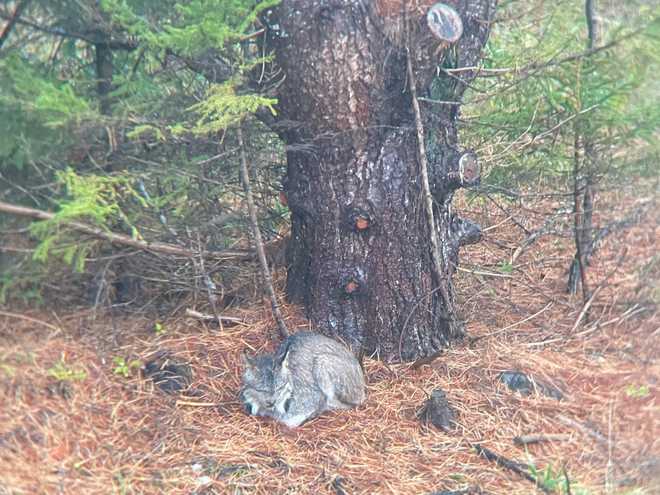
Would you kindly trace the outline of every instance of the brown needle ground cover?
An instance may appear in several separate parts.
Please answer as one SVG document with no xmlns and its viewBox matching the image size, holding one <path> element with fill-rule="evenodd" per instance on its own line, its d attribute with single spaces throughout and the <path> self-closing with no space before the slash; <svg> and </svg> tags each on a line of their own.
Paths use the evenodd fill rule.
<svg viewBox="0 0 660 495">
<path fill-rule="evenodd" d="M 367 359 L 368 399 L 358 410 L 326 414 L 293 431 L 269 421 L 246 416 L 236 398 L 240 380 L 240 354 L 273 348 L 274 325 L 264 302 L 234 313 L 247 323 L 219 332 L 182 316 L 161 321 L 163 332 L 154 333 L 154 320 L 146 317 L 110 317 L 90 312 L 25 312 L 62 330 L 11 317 L 0 317 L 0 494 L 75 493 L 254 493 L 421 494 L 443 489 L 465 489 L 492 494 L 531 493 L 536 490 L 531 482 L 475 454 L 475 442 L 511 460 L 553 471 L 546 486 L 568 475 L 572 493 L 660 493 L 659 319 L 653 302 L 658 300 L 657 224 L 653 207 L 643 222 L 607 238 L 593 261 L 588 274 L 592 290 L 601 287 L 590 308 L 588 321 L 575 325 L 583 306 L 580 299 L 565 294 L 566 269 L 572 253 L 571 238 L 541 237 L 510 266 L 505 263 L 526 236 L 514 223 L 520 221 L 531 231 L 541 226 L 551 203 L 538 201 L 502 211 L 487 204 L 465 206 L 487 228 L 484 242 L 464 250 L 457 285 L 470 336 L 427 365 L 414 370 L 410 364 L 390 365 Z M 131 367 L 127 377 L 115 371 L 114 357 L 144 361 L 163 349 L 193 366 L 192 393 L 174 396 L 163 393 Z M 456 411 L 458 428 L 448 433 L 421 426 L 415 414 L 435 388 L 442 388 Z M 561 401 L 540 395 L 522 396 L 509 390 L 497 379 L 500 371 L 518 369 L 561 389 L 566 396 Z M 518 447 L 512 439 L 527 434 L 561 435 L 547 442 Z M 618 207 L 600 210 L 620 215 L 635 202 L 612 196 L 607 199 Z M 289 326 L 305 323 L 298 308 L 283 307 Z"/>
</svg>

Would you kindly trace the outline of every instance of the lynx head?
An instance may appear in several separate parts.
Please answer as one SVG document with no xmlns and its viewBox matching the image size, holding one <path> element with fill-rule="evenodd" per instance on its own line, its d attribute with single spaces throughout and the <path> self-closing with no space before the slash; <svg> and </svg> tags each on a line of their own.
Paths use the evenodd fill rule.
<svg viewBox="0 0 660 495">
<path fill-rule="evenodd" d="M 251 415 L 266 416 L 272 416 L 277 413 L 285 412 L 288 408 L 292 394 L 292 384 L 287 362 L 288 354 L 288 347 L 283 351 L 274 356 L 270 354 L 252 357 L 243 356 L 244 365 L 242 389 L 240 393 L 240 399 L 244 406 L 247 413 Z"/>
<path fill-rule="evenodd" d="M 240 399 L 248 414 L 253 415 L 268 415 L 272 412 L 273 404 L 273 360 L 272 355 L 266 355 L 251 357 L 243 355 L 243 361 L 244 367 L 242 380 L 243 380 L 242 388 L 240 394 Z"/>
</svg>

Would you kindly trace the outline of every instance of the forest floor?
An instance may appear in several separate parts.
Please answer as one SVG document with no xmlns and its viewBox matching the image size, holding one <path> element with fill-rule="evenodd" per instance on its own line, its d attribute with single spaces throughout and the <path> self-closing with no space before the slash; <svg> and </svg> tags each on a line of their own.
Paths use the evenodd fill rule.
<svg viewBox="0 0 660 495">
<path fill-rule="evenodd" d="M 566 272 L 573 253 L 570 237 L 542 236 L 510 261 L 529 234 L 540 228 L 553 202 L 530 198 L 521 203 L 462 200 L 462 215 L 479 221 L 485 229 L 484 241 L 463 251 L 457 279 L 458 293 L 469 336 L 429 364 L 414 369 L 410 364 L 387 365 L 367 358 L 368 400 L 358 410 L 327 413 L 293 431 L 265 419 L 246 416 L 237 400 L 243 351 L 256 352 L 272 348 L 273 323 L 266 303 L 258 302 L 251 308 L 231 311 L 246 323 L 218 331 L 183 315 L 157 321 L 147 316 L 106 314 L 90 309 L 75 312 L 12 310 L 22 316 L 0 316 L 0 494 L 233 493 L 425 494 L 443 490 L 467 490 L 460 493 L 516 494 L 537 492 L 532 482 L 476 453 L 476 443 L 532 471 L 535 467 L 550 493 L 660 493 L 660 349 L 658 226 L 655 205 L 647 205 L 640 221 L 607 237 L 589 267 L 588 280 L 593 297 L 586 313 L 580 296 L 566 294 Z M 192 394 L 168 395 L 129 364 L 166 351 L 174 358 L 192 365 Z M 416 415 L 429 393 L 441 387 L 457 412 L 457 428 L 447 433 L 419 423 Z M 539 392 L 526 396 L 510 391 L 497 377 L 504 370 L 520 370 L 564 391 L 561 401 Z M 634 212 L 641 202 L 611 194 L 595 223 L 603 224 Z M 283 307 L 289 326 L 306 325 L 298 307 Z M 522 435 L 545 435 L 546 441 L 520 446 L 513 439 Z M 571 234 L 566 220 L 555 227 Z"/>
</svg>

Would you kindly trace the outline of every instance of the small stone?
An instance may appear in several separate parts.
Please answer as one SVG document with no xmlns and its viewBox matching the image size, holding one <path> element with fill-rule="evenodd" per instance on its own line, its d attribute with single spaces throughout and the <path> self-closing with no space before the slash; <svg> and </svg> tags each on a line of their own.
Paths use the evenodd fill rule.
<svg viewBox="0 0 660 495">
<path fill-rule="evenodd" d="M 177 393 L 189 387 L 192 382 L 192 370 L 189 364 L 178 362 L 168 357 L 167 353 L 160 353 L 156 357 L 145 363 L 143 370 L 146 377 L 151 378 L 154 383 L 166 393 Z"/>
<path fill-rule="evenodd" d="M 521 371 L 514 370 L 510 371 L 505 371 L 499 374 L 498 379 L 506 384 L 508 388 L 514 391 L 517 391 L 523 395 L 528 396 L 537 391 L 549 397 L 559 400 L 563 399 L 563 394 L 558 388 L 527 375 Z"/>
<path fill-rule="evenodd" d="M 205 476 L 198 477 L 196 480 L 198 486 L 203 486 L 211 484 L 213 481 L 214 480 L 210 477 L 205 475 Z"/>
</svg>

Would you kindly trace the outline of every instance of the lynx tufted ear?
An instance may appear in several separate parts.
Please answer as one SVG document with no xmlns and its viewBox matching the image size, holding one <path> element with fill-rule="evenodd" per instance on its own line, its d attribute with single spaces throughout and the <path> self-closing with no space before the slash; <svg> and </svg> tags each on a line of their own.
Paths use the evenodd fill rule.
<svg viewBox="0 0 660 495">
<path fill-rule="evenodd" d="M 291 342 L 287 341 L 284 346 L 279 349 L 274 359 L 273 364 L 273 368 L 279 368 L 285 371 L 288 370 L 288 358 Z"/>
</svg>

